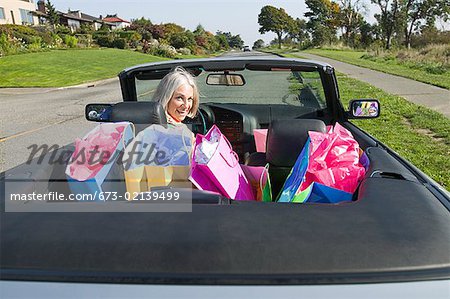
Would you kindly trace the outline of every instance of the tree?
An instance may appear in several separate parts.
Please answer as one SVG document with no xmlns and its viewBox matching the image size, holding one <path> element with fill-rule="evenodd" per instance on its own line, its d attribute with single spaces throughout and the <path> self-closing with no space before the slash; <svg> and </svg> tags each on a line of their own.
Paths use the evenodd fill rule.
<svg viewBox="0 0 450 299">
<path fill-rule="evenodd" d="M 393 36 L 397 28 L 400 23 L 399 17 L 400 11 L 400 5 L 399 0 L 370 0 L 375 4 L 379 6 L 381 13 L 375 15 L 376 20 L 377 20 L 381 30 L 382 35 L 384 39 L 386 49 L 390 49 Z"/>
<path fill-rule="evenodd" d="M 309 10 L 305 13 L 305 17 L 309 18 L 309 21 L 307 22 L 307 26 L 312 36 L 312 41 L 314 45 L 320 45 L 333 42 L 336 38 L 336 31 L 339 24 L 339 16 L 340 10 L 338 4 L 329 0 L 306 0 L 305 2 Z"/>
<path fill-rule="evenodd" d="M 180 48 L 188 48 L 192 50 L 193 50 L 196 44 L 195 40 L 194 35 L 191 31 L 188 30 L 184 32 L 176 32 L 172 34 L 171 35 L 169 41 L 170 45 L 171 45 L 175 48 L 179 49 Z"/>
<path fill-rule="evenodd" d="M 348 45 L 354 46 L 355 44 L 354 38 L 355 34 L 359 30 L 363 23 L 364 19 L 362 15 L 363 11 L 367 10 L 362 0 L 340 0 L 340 26 L 343 30 L 343 36 L 344 42 Z"/>
<path fill-rule="evenodd" d="M 261 39 L 259 39 L 255 41 L 253 45 L 252 49 L 259 49 L 263 47 L 264 47 L 264 41 Z"/>
<path fill-rule="evenodd" d="M 239 34 L 237 35 L 232 35 L 232 33 L 230 32 L 223 32 L 219 31 L 218 30 L 217 35 L 222 36 L 226 39 L 227 43 L 226 43 L 229 47 L 234 48 L 242 48 L 244 44 L 244 43 Z"/>
<path fill-rule="evenodd" d="M 409 49 L 411 45 L 411 37 L 414 32 L 418 30 L 421 24 L 426 23 L 434 24 L 437 16 L 438 16 L 446 20 L 449 18 L 450 10 L 450 4 L 448 0 L 405 0 L 401 2 L 402 23 L 404 36 L 404 40 L 405 46 Z"/>
<path fill-rule="evenodd" d="M 133 19 L 132 18 L 130 27 L 139 28 L 139 27 L 148 28 L 152 26 L 152 22 L 150 20 L 143 17 L 139 18 L 141 19 Z"/>
<path fill-rule="evenodd" d="M 262 34 L 269 32 L 273 32 L 277 35 L 278 43 L 278 47 L 281 48 L 282 36 L 285 33 L 289 33 L 295 25 L 292 17 L 287 14 L 283 8 L 276 8 L 272 6 L 268 5 L 262 8 L 260 13 L 258 16 L 258 22 L 260 26 L 259 31 Z"/>
<path fill-rule="evenodd" d="M 304 40 L 308 38 L 306 20 L 298 18 L 293 22 L 293 26 L 290 29 L 288 35 L 291 39 L 297 41 L 297 43 L 301 44 Z"/>
<path fill-rule="evenodd" d="M 228 50 L 230 47 L 228 43 L 228 41 L 226 35 L 220 31 L 218 31 L 215 36 L 215 38 L 218 44 L 219 44 L 219 48 L 222 49 Z"/>
<path fill-rule="evenodd" d="M 47 0 L 47 1 L 45 4 L 45 6 L 48 18 L 47 16 L 47 18 L 48 22 L 55 28 L 58 23 L 59 25 L 59 16 L 54 6 L 50 1 L 51 0 Z"/>
</svg>

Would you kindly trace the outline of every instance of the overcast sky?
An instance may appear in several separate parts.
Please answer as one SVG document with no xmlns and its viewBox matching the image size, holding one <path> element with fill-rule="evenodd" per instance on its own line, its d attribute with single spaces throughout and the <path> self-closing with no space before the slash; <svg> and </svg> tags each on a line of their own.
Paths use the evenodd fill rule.
<svg viewBox="0 0 450 299">
<path fill-rule="evenodd" d="M 262 35 L 258 32 L 259 26 L 257 22 L 258 16 L 262 7 L 266 5 L 271 5 L 277 7 L 283 7 L 289 15 L 295 18 L 299 17 L 302 18 L 306 10 L 306 6 L 304 0 L 276 0 L 272 1 L 258 0 L 222 0 L 218 1 L 210 0 L 196 0 L 192 1 L 172 0 L 69 0 L 51 0 L 57 10 L 66 12 L 69 8 L 72 10 L 80 10 L 84 13 L 95 16 L 111 14 L 117 13 L 119 17 L 128 20 L 144 17 L 151 20 L 155 24 L 172 22 L 180 25 L 192 31 L 199 23 L 207 30 L 215 34 L 218 30 L 234 34 L 240 34 L 246 45 L 252 46 L 254 41 L 260 38 L 267 42 L 275 38 L 275 34 L 269 33 Z"/>
</svg>

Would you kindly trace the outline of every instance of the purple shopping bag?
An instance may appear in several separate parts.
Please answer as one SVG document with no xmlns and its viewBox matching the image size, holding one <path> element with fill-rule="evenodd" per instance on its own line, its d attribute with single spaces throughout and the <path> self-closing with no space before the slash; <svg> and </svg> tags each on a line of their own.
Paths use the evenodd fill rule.
<svg viewBox="0 0 450 299">
<path fill-rule="evenodd" d="M 246 177 L 240 165 L 237 155 L 232 149 L 231 145 L 224 135 L 223 135 L 215 124 L 204 137 L 198 133 L 195 144 L 191 172 L 189 178 L 192 183 L 199 189 L 217 192 L 229 198 L 239 200 L 255 200 L 253 191 L 250 183 Z M 207 144 L 210 151 L 209 156 L 200 150 L 206 148 Z M 204 154 L 204 157 L 200 157 L 200 154 Z"/>
</svg>

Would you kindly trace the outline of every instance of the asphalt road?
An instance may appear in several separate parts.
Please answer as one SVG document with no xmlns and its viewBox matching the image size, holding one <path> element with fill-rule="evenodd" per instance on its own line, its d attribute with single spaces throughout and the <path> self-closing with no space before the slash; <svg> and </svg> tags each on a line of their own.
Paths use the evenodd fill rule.
<svg viewBox="0 0 450 299">
<path fill-rule="evenodd" d="M 27 161 L 30 154 L 29 146 L 33 144 L 43 144 L 63 146 L 73 142 L 76 137 L 81 137 L 95 126 L 95 123 L 86 121 L 84 117 L 84 106 L 89 103 L 112 103 L 121 101 L 120 85 L 118 79 L 110 79 L 99 83 L 92 87 L 85 85 L 73 88 L 57 89 L 40 89 L 36 88 L 30 89 L 0 89 L 0 102 L 2 109 L 0 109 L 1 130 L 0 137 L 0 172 L 4 171 Z"/>
</svg>

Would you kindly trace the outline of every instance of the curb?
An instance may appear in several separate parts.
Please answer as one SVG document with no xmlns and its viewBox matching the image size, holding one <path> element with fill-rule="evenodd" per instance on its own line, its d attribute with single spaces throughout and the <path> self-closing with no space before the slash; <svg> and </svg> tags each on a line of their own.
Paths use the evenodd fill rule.
<svg viewBox="0 0 450 299">
<path fill-rule="evenodd" d="M 112 77 L 114 78 L 111 78 L 95 81 L 84 83 L 77 85 L 54 88 L 57 90 L 71 89 L 82 88 L 89 88 L 93 87 L 110 83 L 120 80 L 116 77 Z"/>
</svg>

